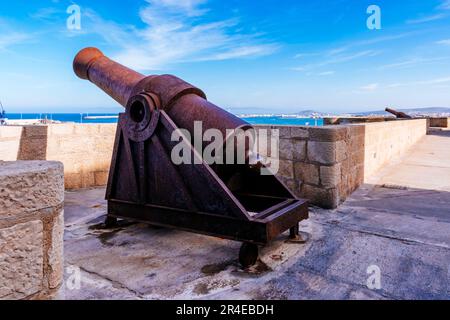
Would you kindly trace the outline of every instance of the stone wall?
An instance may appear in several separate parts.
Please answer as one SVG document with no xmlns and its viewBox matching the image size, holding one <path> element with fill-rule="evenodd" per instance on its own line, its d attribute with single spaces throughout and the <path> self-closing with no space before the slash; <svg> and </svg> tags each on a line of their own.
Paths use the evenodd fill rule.
<svg viewBox="0 0 450 320">
<path fill-rule="evenodd" d="M 0 299 L 44 299 L 54 297 L 62 283 L 63 278 L 63 242 L 64 220 L 63 214 L 64 186 L 63 165 L 58 162 L 30 161 L 6 162 L 0 162 Z"/>
<path fill-rule="evenodd" d="M 373 123 L 365 125 L 364 172 L 364 177 L 368 178 L 380 168 L 391 160 L 401 156 L 427 133 L 427 119 L 415 119 L 413 120 L 401 120 L 384 123 Z"/>
<path fill-rule="evenodd" d="M 268 126 L 258 126 L 258 128 L 273 129 L 278 129 L 280 133 L 279 151 L 280 165 L 278 176 L 297 196 L 308 199 L 313 204 L 326 208 L 335 208 L 363 182 L 364 172 L 364 126 L 338 126 L 310 127 Z M 263 156 L 276 156 L 270 152 L 261 151 Z"/>
<path fill-rule="evenodd" d="M 429 119 L 430 123 L 430 127 L 446 128 L 450 128 L 450 117 L 443 117 L 439 118 L 431 118 Z"/>
<path fill-rule="evenodd" d="M 341 203 L 369 177 L 389 161 L 402 155 L 427 133 L 427 119 L 418 119 L 416 120 L 403 120 L 347 125 L 334 125 L 319 127 L 259 126 L 259 128 L 274 129 L 279 129 L 280 135 L 280 168 L 278 176 L 297 196 L 308 199 L 313 204 L 326 208 L 335 208 Z M 265 156 L 274 156 L 264 150 L 260 152 Z"/>
<path fill-rule="evenodd" d="M 279 176 L 294 193 L 309 200 L 314 204 L 327 208 L 334 208 L 347 198 L 364 180 L 391 159 L 400 156 L 427 132 L 427 119 L 415 119 L 413 120 L 398 120 L 368 123 L 314 127 L 294 127 L 284 126 L 272 127 L 280 129 L 280 171 Z M 62 124 L 57 125 L 26 127 L 0 127 L 0 160 L 23 160 L 36 159 L 57 160 L 63 162 L 65 167 L 66 188 L 73 189 L 106 185 L 116 128 L 114 124 L 83 125 L 77 124 Z M 263 150 L 262 154 L 267 156 L 267 150 Z M 265 126 L 257 126 L 261 128 L 273 128 Z"/>
<path fill-rule="evenodd" d="M 391 116 L 381 117 L 383 116 L 361 117 L 356 116 L 352 117 L 328 117 L 324 118 L 324 125 L 333 125 L 346 124 L 365 123 L 380 122 L 396 120 L 396 118 Z"/>
<path fill-rule="evenodd" d="M 56 124 L 41 126 L 6 126 L 0 127 L 0 160 L 10 161 L 21 160 L 55 160 L 60 161 L 64 164 L 65 178 L 65 185 L 67 189 L 75 189 L 106 185 L 115 135 L 116 124 L 67 124 Z"/>
</svg>

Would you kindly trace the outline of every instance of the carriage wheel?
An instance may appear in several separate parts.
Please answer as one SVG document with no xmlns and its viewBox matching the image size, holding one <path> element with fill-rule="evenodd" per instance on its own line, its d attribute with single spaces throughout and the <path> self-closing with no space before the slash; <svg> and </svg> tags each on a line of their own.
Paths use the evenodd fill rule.
<svg viewBox="0 0 450 320">
<path fill-rule="evenodd" d="M 259 252 L 258 246 L 254 244 L 250 243 L 243 243 L 240 249 L 239 256 L 239 261 L 240 263 L 243 268 L 247 268 L 254 265 L 257 261 Z"/>
</svg>

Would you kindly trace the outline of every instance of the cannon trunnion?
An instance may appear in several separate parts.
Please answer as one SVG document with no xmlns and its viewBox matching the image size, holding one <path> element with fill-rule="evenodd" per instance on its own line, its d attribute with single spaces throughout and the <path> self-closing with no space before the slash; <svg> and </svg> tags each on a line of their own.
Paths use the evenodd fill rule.
<svg viewBox="0 0 450 320">
<path fill-rule="evenodd" d="M 204 129 L 216 129 L 226 135 L 229 129 L 253 130 L 249 124 L 207 101 L 204 92 L 180 79 L 169 75 L 146 77 L 107 58 L 98 49 L 88 48 L 81 51 L 74 60 L 74 71 L 80 77 L 91 81 L 125 107 L 125 112 L 120 114 L 118 124 L 106 195 L 108 206 L 106 224 L 110 226 L 115 224 L 118 218 L 137 221 L 159 226 L 189 231 L 243 242 L 239 256 L 240 263 L 245 267 L 253 265 L 258 258 L 258 245 L 266 245 L 288 229 L 292 241 L 303 242 L 299 233 L 299 222 L 308 218 L 308 205 L 306 200 L 298 199 L 273 175 L 261 175 L 264 165 L 236 164 L 208 164 L 202 159 L 201 150 L 185 136 L 181 135 L 179 141 L 172 141 L 173 133 L 179 129 L 184 129 L 193 134 L 195 121 L 202 121 Z M 190 153 L 191 163 L 174 164 L 171 157 L 173 148 L 181 143 Z M 227 140 L 237 138 L 228 135 Z"/>
</svg>

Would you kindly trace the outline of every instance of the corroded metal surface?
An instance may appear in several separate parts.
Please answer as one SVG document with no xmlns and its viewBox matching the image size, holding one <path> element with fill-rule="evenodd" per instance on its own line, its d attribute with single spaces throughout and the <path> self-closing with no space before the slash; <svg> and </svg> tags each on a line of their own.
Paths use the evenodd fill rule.
<svg viewBox="0 0 450 320">
<path fill-rule="evenodd" d="M 203 130 L 218 129 L 225 139 L 218 152 L 228 152 L 228 140 L 236 147 L 243 133 L 252 128 L 249 124 L 206 100 L 206 95 L 198 88 L 172 75 L 145 76 L 107 58 L 98 49 L 88 48 L 81 51 L 74 60 L 74 71 L 81 78 L 91 81 L 126 108 L 126 113 L 120 113 L 107 190 L 108 210 L 107 226 L 114 225 L 115 219 L 120 218 L 146 222 L 154 225 L 185 230 L 245 242 L 239 256 L 244 268 L 256 261 L 258 245 L 266 245 L 287 230 L 291 230 L 291 239 L 299 236 L 298 223 L 308 217 L 308 205 L 306 200 L 297 199 L 274 175 L 262 175 L 261 170 L 265 169 L 264 164 L 250 165 L 247 159 L 252 146 L 245 139 L 244 160 L 242 164 L 225 164 L 219 163 L 208 165 L 190 140 L 172 141 L 174 132 L 180 129 L 186 129 L 195 137 L 195 121 L 201 121 Z M 182 142 L 192 162 L 175 165 L 170 152 Z M 229 132 L 237 129 L 242 129 L 233 134 Z"/>
<path fill-rule="evenodd" d="M 388 112 L 396 116 L 397 118 L 402 119 L 412 119 L 412 117 L 407 114 L 403 112 L 397 111 L 390 108 L 386 108 L 386 112 Z"/>
<path fill-rule="evenodd" d="M 86 48 L 79 52 L 73 63 L 74 70 L 78 77 L 92 82 L 125 108 L 130 98 L 143 92 L 156 94 L 161 102 L 161 109 L 165 111 L 179 128 L 186 129 L 192 133 L 195 121 L 202 121 L 203 130 L 212 129 L 219 129 L 225 137 L 226 130 L 240 128 L 247 129 L 251 127 L 248 123 L 229 113 L 208 101 L 203 91 L 188 83 L 172 75 L 157 75 L 145 76 L 109 59 L 99 50 L 95 48 Z"/>
</svg>

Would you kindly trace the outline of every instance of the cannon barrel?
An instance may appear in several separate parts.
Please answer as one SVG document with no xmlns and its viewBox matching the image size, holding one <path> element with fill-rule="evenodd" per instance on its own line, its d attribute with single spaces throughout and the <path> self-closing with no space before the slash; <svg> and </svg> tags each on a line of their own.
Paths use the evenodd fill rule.
<svg viewBox="0 0 450 320">
<path fill-rule="evenodd" d="M 73 62 L 74 71 L 78 77 L 91 81 L 125 108 L 131 98 L 142 93 L 148 93 L 158 96 L 160 108 L 166 112 L 179 128 L 186 129 L 193 134 L 195 121 L 202 121 L 203 130 L 212 129 L 219 129 L 226 138 L 227 129 L 239 129 L 246 130 L 252 128 L 248 123 L 213 104 L 207 101 L 206 96 L 201 90 L 182 80 L 172 75 L 157 75 L 145 76 L 118 63 L 108 58 L 98 48 L 85 48 L 78 53 Z"/>
<path fill-rule="evenodd" d="M 412 117 L 403 112 L 397 111 L 390 108 L 386 108 L 386 112 L 388 112 L 396 116 L 397 118 L 402 119 L 412 119 Z"/>
</svg>

